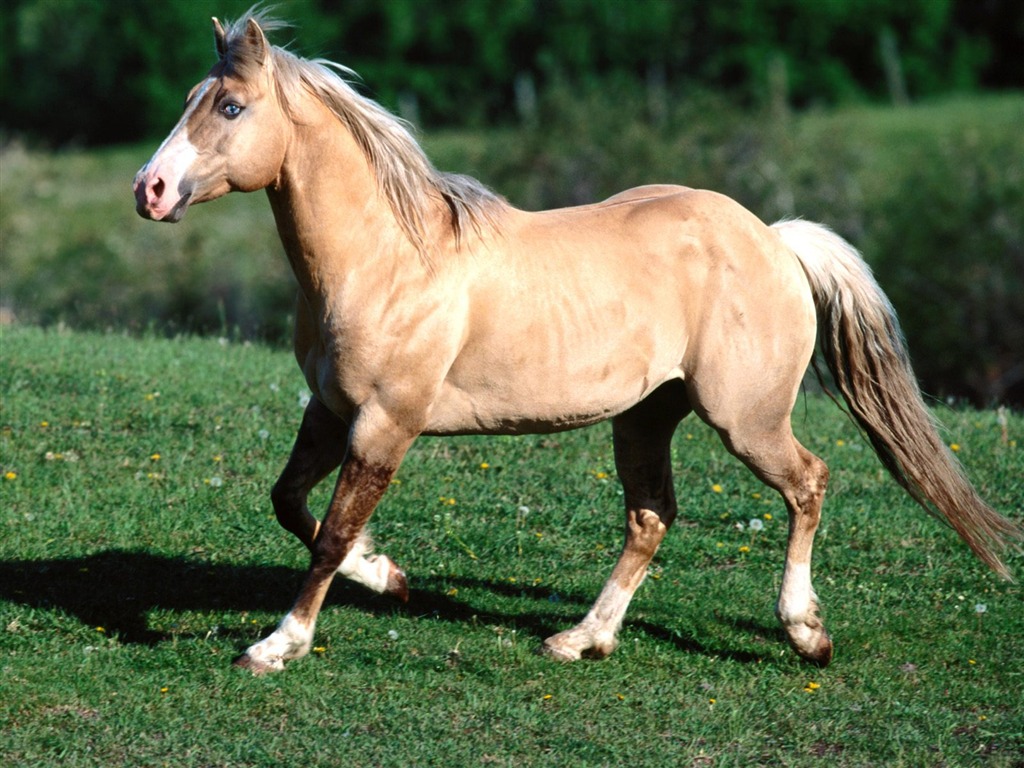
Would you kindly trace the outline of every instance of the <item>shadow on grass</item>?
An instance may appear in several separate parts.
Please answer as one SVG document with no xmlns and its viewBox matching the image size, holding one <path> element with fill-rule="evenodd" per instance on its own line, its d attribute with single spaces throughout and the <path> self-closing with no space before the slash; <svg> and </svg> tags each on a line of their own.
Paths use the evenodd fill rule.
<svg viewBox="0 0 1024 768">
<path fill-rule="evenodd" d="M 148 614 L 155 609 L 175 611 L 285 612 L 292 603 L 304 574 L 299 570 L 278 566 L 215 564 L 137 551 L 111 550 L 80 558 L 0 561 L 0 599 L 13 603 L 71 614 L 87 626 L 102 626 L 122 643 L 153 645 L 170 639 L 170 634 L 148 627 Z M 511 624 L 540 640 L 570 626 L 577 617 L 567 619 L 563 611 L 553 609 L 551 590 L 469 578 L 416 579 L 407 605 L 401 605 L 339 578 L 334 582 L 329 597 L 330 604 L 342 604 L 375 614 L 405 613 L 459 623 Z M 696 639 L 647 621 L 626 621 L 658 642 L 670 643 L 687 653 L 718 656 L 746 663 L 759 662 L 761 654 L 711 647 Z M 525 602 L 523 611 L 512 614 L 482 610 L 445 593 L 453 584 L 462 589 L 479 589 Z M 588 598 L 559 592 L 558 603 L 572 605 L 581 617 L 589 605 Z M 246 641 L 251 640 L 251 629 L 221 629 L 222 637 L 244 632 Z M 762 633 L 770 630 L 759 626 L 746 628 Z"/>
</svg>

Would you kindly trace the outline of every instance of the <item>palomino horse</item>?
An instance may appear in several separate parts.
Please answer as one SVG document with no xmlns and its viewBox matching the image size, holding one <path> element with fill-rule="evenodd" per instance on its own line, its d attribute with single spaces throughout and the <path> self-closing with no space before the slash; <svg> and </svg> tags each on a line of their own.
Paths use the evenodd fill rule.
<svg viewBox="0 0 1024 768">
<path fill-rule="evenodd" d="M 828 477 L 826 465 L 793 438 L 789 417 L 821 325 L 821 346 L 839 388 L 888 470 L 916 500 L 945 519 L 986 563 L 1006 576 L 1000 555 L 1022 532 L 980 500 L 938 435 L 912 376 L 893 310 L 854 248 L 822 226 L 795 220 L 767 226 L 735 202 L 719 194 L 673 186 L 649 186 L 626 191 L 596 205 L 542 212 L 519 211 L 469 178 L 436 172 L 400 121 L 350 88 L 329 62 L 304 60 L 267 42 L 264 31 L 277 25 L 253 13 L 226 29 L 214 19 L 218 62 L 188 96 L 183 117 L 133 182 L 138 212 L 146 218 L 177 222 L 190 206 L 236 190 L 266 189 L 283 244 L 300 286 L 294 350 L 312 394 L 287 465 L 271 494 L 277 519 L 311 550 L 311 565 L 295 603 L 272 634 L 248 648 L 236 663 L 261 674 L 309 652 L 319 611 L 335 572 L 403 600 L 408 594 L 405 574 L 387 556 L 371 554 L 364 526 L 417 435 L 509 434 L 563 431 L 612 418 L 616 467 L 625 491 L 626 527 L 622 553 L 591 611 L 577 626 L 544 640 L 544 650 L 561 660 L 609 655 L 631 598 L 677 512 L 670 465 L 670 441 L 677 424 L 692 410 L 716 430 L 729 450 L 784 499 L 789 515 L 789 536 L 777 615 L 798 655 L 824 665 L 833 653 L 811 582 L 811 550 Z M 308 491 L 340 465 L 338 481 L 322 523 L 309 514 Z"/>
</svg>

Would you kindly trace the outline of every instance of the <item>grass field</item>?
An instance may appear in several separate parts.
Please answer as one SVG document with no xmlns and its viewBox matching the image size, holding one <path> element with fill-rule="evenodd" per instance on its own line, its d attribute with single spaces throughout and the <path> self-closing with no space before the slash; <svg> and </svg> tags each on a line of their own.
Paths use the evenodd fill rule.
<svg viewBox="0 0 1024 768">
<path fill-rule="evenodd" d="M 542 638 L 577 621 L 607 576 L 621 541 L 621 505 L 606 426 L 549 437 L 425 439 L 415 445 L 373 521 L 378 545 L 410 573 L 411 601 L 403 607 L 346 584 L 335 584 L 320 622 L 315 652 L 278 675 L 258 679 L 229 666 L 233 656 L 272 627 L 289 605 L 307 562 L 303 547 L 276 526 L 267 497 L 299 420 L 305 388 L 289 353 L 222 341 L 49 332 L 14 326 L 0 336 L 0 750 L 5 766 L 615 765 L 656 766 L 1024 766 L 1024 614 L 1021 587 L 1001 582 L 978 563 L 952 533 L 917 509 L 891 482 L 849 421 L 827 399 L 807 394 L 793 416 L 799 438 L 831 465 L 833 480 L 816 549 L 816 583 L 836 645 L 836 661 L 824 671 L 803 664 L 786 648 L 772 614 L 785 536 L 784 510 L 696 419 L 683 422 L 673 449 L 682 513 L 628 614 L 620 649 L 606 661 L 561 665 L 534 654 Z M 987 499 L 1017 520 L 1024 518 L 1024 416 L 939 409 L 949 439 Z"/>
</svg>

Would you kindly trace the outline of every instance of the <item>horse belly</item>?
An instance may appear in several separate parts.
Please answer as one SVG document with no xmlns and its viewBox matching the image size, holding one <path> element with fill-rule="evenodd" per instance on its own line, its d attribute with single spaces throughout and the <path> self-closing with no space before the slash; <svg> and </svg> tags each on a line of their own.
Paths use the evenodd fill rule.
<svg viewBox="0 0 1024 768">
<path fill-rule="evenodd" d="M 558 431 L 593 424 L 629 409 L 666 381 L 683 376 L 679 365 L 686 352 L 686 333 L 678 295 L 671 311 L 658 311 L 647 302 L 636 300 L 630 307 L 618 299 L 600 313 L 601 319 L 568 317 L 528 322 L 507 318 L 505 322 L 496 318 L 490 333 L 474 339 L 456 360 L 432 409 L 429 431 L 439 433 L 530 433 Z"/>
<path fill-rule="evenodd" d="M 676 368 L 655 379 L 645 376 L 624 380 L 621 376 L 612 381 L 591 381 L 587 387 L 577 387 L 578 379 L 573 378 L 566 382 L 555 382 L 546 387 L 520 381 L 510 380 L 470 390 L 446 383 L 433 407 L 426 434 L 440 435 L 463 434 L 532 434 L 557 432 L 586 426 L 600 422 L 627 410 L 667 380 L 681 377 L 681 372 Z"/>
</svg>

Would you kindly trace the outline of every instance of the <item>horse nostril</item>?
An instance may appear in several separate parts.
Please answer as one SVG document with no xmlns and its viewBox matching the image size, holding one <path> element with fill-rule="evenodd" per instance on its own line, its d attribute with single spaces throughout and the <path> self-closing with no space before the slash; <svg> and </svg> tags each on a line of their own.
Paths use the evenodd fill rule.
<svg viewBox="0 0 1024 768">
<path fill-rule="evenodd" d="M 158 199 L 162 197 L 165 186 L 163 179 L 158 176 L 151 184 L 150 189 L 154 199 Z"/>
</svg>

